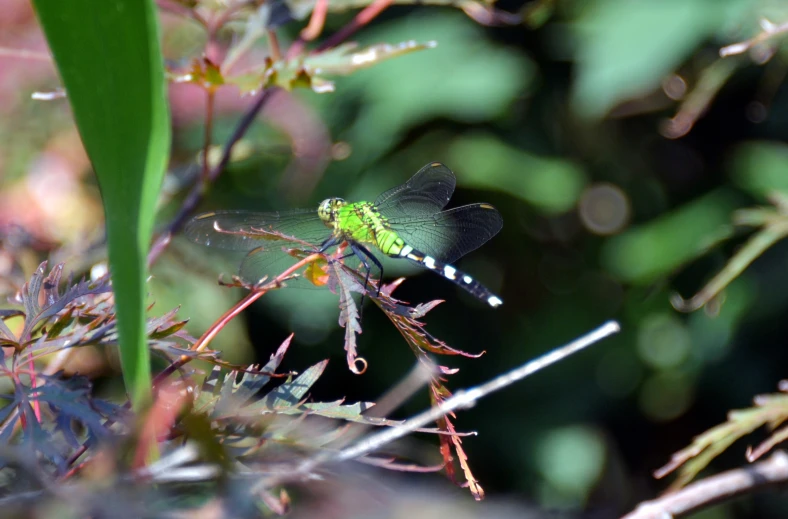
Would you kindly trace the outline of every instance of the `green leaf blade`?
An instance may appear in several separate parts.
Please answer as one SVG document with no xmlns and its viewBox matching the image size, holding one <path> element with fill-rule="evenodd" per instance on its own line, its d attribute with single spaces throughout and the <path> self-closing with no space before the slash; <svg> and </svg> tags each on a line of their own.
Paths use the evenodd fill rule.
<svg viewBox="0 0 788 519">
<path fill-rule="evenodd" d="M 152 234 L 156 201 L 168 158 L 170 142 L 170 123 L 155 6 L 151 0 L 134 1 L 110 0 L 106 2 L 35 0 L 36 9 L 66 90 L 83 143 L 97 176 L 105 209 L 109 260 L 116 300 L 122 367 L 126 386 L 135 408 L 144 407 L 150 400 L 150 365 L 145 333 L 145 285 L 147 252 Z"/>
</svg>

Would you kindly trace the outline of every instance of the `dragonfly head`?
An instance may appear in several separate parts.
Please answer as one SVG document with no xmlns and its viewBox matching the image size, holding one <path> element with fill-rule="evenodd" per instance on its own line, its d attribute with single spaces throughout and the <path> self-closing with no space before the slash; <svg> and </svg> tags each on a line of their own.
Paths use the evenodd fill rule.
<svg viewBox="0 0 788 519">
<path fill-rule="evenodd" d="M 338 210 L 348 202 L 341 198 L 330 198 L 322 201 L 318 208 L 318 214 L 320 218 L 326 225 L 330 225 L 336 222 Z"/>
</svg>

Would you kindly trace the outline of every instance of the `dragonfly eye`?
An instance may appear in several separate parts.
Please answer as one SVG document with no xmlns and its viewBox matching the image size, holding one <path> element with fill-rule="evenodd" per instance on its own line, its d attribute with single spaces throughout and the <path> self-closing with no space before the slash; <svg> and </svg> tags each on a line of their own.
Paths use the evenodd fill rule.
<svg viewBox="0 0 788 519">
<path fill-rule="evenodd" d="M 338 198 L 330 198 L 322 201 L 318 208 L 318 217 L 326 223 L 334 222 L 336 218 L 336 211 L 343 205 L 345 205 L 345 200 Z"/>
</svg>

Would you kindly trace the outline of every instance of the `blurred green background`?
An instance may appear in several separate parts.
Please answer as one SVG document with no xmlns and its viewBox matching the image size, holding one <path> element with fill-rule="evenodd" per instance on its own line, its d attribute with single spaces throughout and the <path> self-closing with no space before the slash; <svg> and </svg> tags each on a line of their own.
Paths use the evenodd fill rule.
<svg viewBox="0 0 788 519">
<path fill-rule="evenodd" d="M 503 2 L 499 8 L 524 14 L 525 24 L 483 28 L 459 10 L 443 7 L 393 7 L 353 39 L 363 44 L 437 41 L 437 47 L 394 59 L 334 80 L 336 93 L 295 92 L 277 97 L 241 144 L 242 157 L 232 163 L 200 208 L 271 210 L 314 206 L 329 195 L 362 201 L 404 181 L 429 161 L 442 161 L 455 171 L 459 184 L 451 205 L 483 201 L 494 204 L 504 216 L 504 228 L 496 238 L 457 264 L 503 297 L 504 306 L 493 311 L 445 281 L 394 262 L 385 263 L 388 277 L 409 276 L 395 295 L 411 302 L 447 300 L 425 318 L 430 332 L 458 350 L 487 353 L 479 359 L 440 357 L 439 363 L 461 369 L 448 383 L 456 389 L 480 383 L 612 319 L 622 322 L 622 334 L 496 395 L 458 416 L 457 427 L 480 433 L 464 442 L 477 477 L 491 496 L 507 495 L 543 506 L 616 516 L 666 487 L 650 475 L 695 436 L 725 419 L 727 410 L 750 406 L 753 395 L 775 391 L 783 372 L 788 301 L 788 246 L 779 242 L 730 285 L 713 309 L 682 315 L 669 304 L 674 292 L 689 298 L 723 267 L 748 235 L 730 227 L 733 210 L 765 204 L 768 192 L 788 188 L 788 94 L 783 86 L 788 55 L 778 38 L 739 56 L 719 59 L 720 47 L 755 36 L 761 16 L 779 24 L 788 19 L 784 2 L 762 0 L 544 1 L 525 3 Z M 5 231 L 1 269 L 8 293 L 52 246 L 52 257 L 79 271 L 103 254 L 85 248 L 101 234 L 99 195 L 64 101 L 31 100 L 31 92 L 50 92 L 59 85 L 50 63 L 39 55 L 0 54 L 0 223 Z M 290 332 L 295 332 L 294 346 L 283 368 L 301 370 L 322 358 L 332 358 L 328 371 L 315 387 L 315 399 L 374 400 L 404 375 L 415 359 L 395 329 L 371 304 L 366 306 L 358 345 L 370 368 L 363 376 L 352 375 L 345 365 L 336 296 L 326 291 L 294 289 L 268 295 L 213 343 L 233 362 L 263 361 Z M 197 336 L 240 295 L 213 283 L 217 275 L 234 269 L 201 249 L 177 240 L 155 267 L 150 288 L 159 313 L 179 305 Z M 160 222 L 174 214 L 203 141 L 204 94 L 192 85 L 173 85 L 171 99 L 175 127 L 172 171 L 166 182 Z M 0 47 L 44 52 L 43 41 L 27 2 L 14 0 L 0 25 Z M 164 49 L 172 65 L 199 56 L 203 36 L 184 20 L 164 15 Z M 788 504 L 764 496 L 710 509 L 703 518 L 785 517 Z M 214 143 L 225 142 L 250 99 L 228 86 L 218 96 Z M 744 449 L 761 435 L 736 444 L 710 468 L 716 471 L 745 464 Z M 429 405 L 424 393 L 396 413 L 402 418 Z M 327 34 L 342 26 L 353 14 L 329 16 Z M 301 26 L 286 26 L 279 38 L 291 42 Z"/>
</svg>

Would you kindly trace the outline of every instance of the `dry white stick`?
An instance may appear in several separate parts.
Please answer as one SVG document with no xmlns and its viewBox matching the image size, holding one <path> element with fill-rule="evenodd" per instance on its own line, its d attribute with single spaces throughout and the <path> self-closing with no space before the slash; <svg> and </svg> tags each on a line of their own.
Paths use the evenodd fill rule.
<svg viewBox="0 0 788 519">
<path fill-rule="evenodd" d="M 762 32 L 748 40 L 726 46 L 720 49 L 719 53 L 721 57 L 727 57 L 733 55 L 741 54 L 754 47 L 782 34 L 788 33 L 788 22 L 777 25 L 762 17 L 760 21 Z"/>
<path fill-rule="evenodd" d="M 401 424 L 371 435 L 352 446 L 337 453 L 330 461 L 343 461 L 370 454 L 383 446 L 447 415 L 455 410 L 472 407 L 482 397 L 506 387 L 595 343 L 619 331 L 621 326 L 616 322 L 610 321 L 593 331 L 571 342 L 529 362 L 505 374 L 499 376 L 477 387 L 459 391 L 450 398 Z"/>
</svg>

